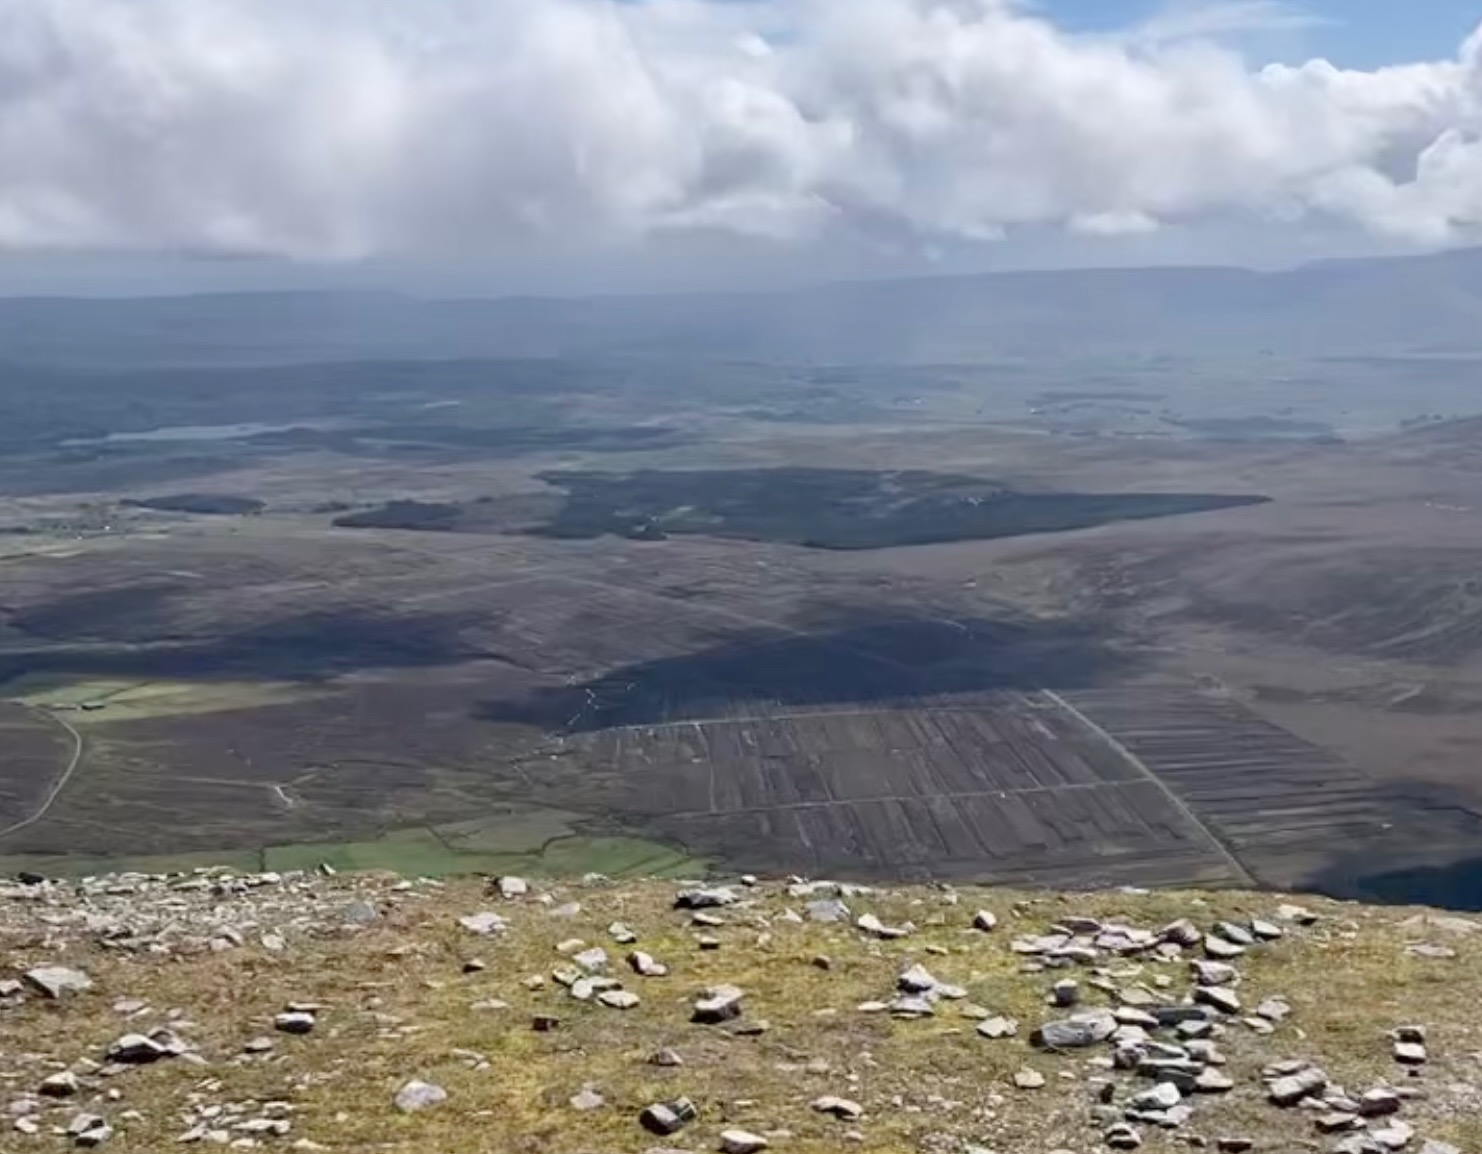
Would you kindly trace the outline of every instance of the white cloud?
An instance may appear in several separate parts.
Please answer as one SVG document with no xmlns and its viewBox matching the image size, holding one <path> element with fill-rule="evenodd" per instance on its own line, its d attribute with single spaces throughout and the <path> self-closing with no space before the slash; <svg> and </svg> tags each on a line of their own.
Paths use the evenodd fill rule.
<svg viewBox="0 0 1482 1154">
<path fill-rule="evenodd" d="M 1324 25 L 1330 22 L 1299 7 L 1276 0 L 1218 0 L 1212 3 L 1174 5 L 1132 30 L 1131 38 L 1144 43 L 1161 43 L 1198 38 L 1220 37 L 1243 34 L 1299 31 Z"/>
<path fill-rule="evenodd" d="M 1346 222 L 1378 235 L 1434 246 L 1482 240 L 1482 30 L 1452 58 L 1371 71 L 1342 71 L 1323 61 L 1254 69 L 1213 35 L 1299 19 L 1291 9 L 1259 0 L 1218 5 L 1126 36 L 1074 36 L 1010 0 L 760 0 L 745 5 L 676 0 L 107 0 L 0 0 L 0 245 L 11 250 L 56 248 L 264 253 L 317 259 L 404 254 L 498 254 L 542 243 L 598 246 L 677 230 L 714 229 L 786 239 L 841 229 L 925 246 L 1049 227 L 1100 235 L 1229 220 Z"/>
</svg>

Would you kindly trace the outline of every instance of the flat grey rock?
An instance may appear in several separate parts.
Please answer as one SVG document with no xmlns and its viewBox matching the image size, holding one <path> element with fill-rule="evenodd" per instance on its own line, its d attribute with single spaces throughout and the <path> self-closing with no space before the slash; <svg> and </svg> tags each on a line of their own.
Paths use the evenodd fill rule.
<svg viewBox="0 0 1482 1154">
<path fill-rule="evenodd" d="M 47 997 L 54 999 L 60 999 L 85 992 L 91 989 L 93 984 L 89 976 L 82 971 L 68 967 L 56 965 L 47 965 L 33 968 L 25 972 L 24 979 L 27 984 Z"/>
<path fill-rule="evenodd" d="M 1243 947 L 1247 947 L 1255 944 L 1256 939 L 1254 934 L 1248 929 L 1240 924 L 1228 921 L 1220 921 L 1213 928 L 1213 934 L 1226 941 Z"/>
<path fill-rule="evenodd" d="M 716 1024 L 728 1021 L 741 1016 L 744 992 L 738 987 L 731 985 L 719 985 L 703 990 L 693 1005 L 691 1021 L 703 1024 Z"/>
<path fill-rule="evenodd" d="M 860 1104 L 850 1099 L 830 1095 L 815 1099 L 811 1104 L 811 1108 L 816 1112 L 830 1115 L 842 1120 L 853 1121 L 863 1116 L 864 1110 Z"/>
<path fill-rule="evenodd" d="M 903 992 L 915 994 L 925 993 L 935 988 L 938 984 L 937 979 L 921 965 L 917 964 L 912 966 L 900 975 L 897 980 L 897 988 Z"/>
<path fill-rule="evenodd" d="M 730 1128 L 720 1134 L 719 1148 L 722 1154 L 757 1154 L 771 1146 L 766 1138 L 744 1130 Z"/>
<path fill-rule="evenodd" d="M 1198 945 L 1204 935 L 1190 919 L 1180 919 L 1164 927 L 1157 935 L 1159 939 L 1187 948 Z"/>
<path fill-rule="evenodd" d="M 1195 960 L 1191 965 L 1197 983 L 1202 986 L 1221 986 L 1238 984 L 1240 977 L 1239 971 L 1234 966 L 1224 962 L 1204 960 Z"/>
<path fill-rule="evenodd" d="M 901 995 L 890 1002 L 887 1007 L 892 1016 L 899 1018 L 922 1018 L 934 1016 L 936 1012 L 932 998 L 920 995 Z"/>
<path fill-rule="evenodd" d="M 821 924 L 833 924 L 847 921 L 851 915 L 849 907 L 839 898 L 827 898 L 809 901 L 805 907 L 809 921 Z"/>
<path fill-rule="evenodd" d="M 468 915 L 458 918 L 458 924 L 470 932 L 483 936 L 487 936 L 504 932 L 507 928 L 507 923 L 503 917 L 497 913 L 489 911 Z"/>
<path fill-rule="evenodd" d="M 1198 986 L 1193 994 L 1196 1002 L 1210 1006 L 1223 1013 L 1232 1015 L 1240 1012 L 1241 1004 L 1238 994 L 1229 986 Z"/>
<path fill-rule="evenodd" d="M 986 1038 L 995 1040 L 1011 1037 L 1017 1034 L 1019 1026 L 1016 1020 L 1002 1016 L 994 1016 L 979 1023 L 977 1027 L 977 1033 Z"/>
<path fill-rule="evenodd" d="M 1272 1079 L 1268 1085 L 1268 1095 L 1271 1103 L 1283 1107 L 1296 1105 L 1305 1098 L 1319 1093 L 1327 1086 L 1327 1077 L 1325 1072 L 1315 1067 L 1308 1067 L 1297 1072 Z"/>
<path fill-rule="evenodd" d="M 1414 1130 L 1408 1123 L 1394 1119 L 1387 1127 L 1370 1131 L 1369 1139 L 1384 1150 L 1397 1151 L 1404 1149 L 1414 1137 Z"/>
<path fill-rule="evenodd" d="M 1110 1012 L 1078 1015 L 1069 1019 L 1047 1022 L 1035 1031 L 1033 1041 L 1038 1046 L 1049 1049 L 1068 1049 L 1089 1047 L 1105 1041 L 1110 1038 L 1117 1028 L 1116 1019 Z"/>
<path fill-rule="evenodd" d="M 883 940 L 893 940 L 903 938 L 909 935 L 910 929 L 904 926 L 890 926 L 885 924 L 875 914 L 867 913 L 857 918 L 855 924 L 857 928 L 866 933 Z"/>
<path fill-rule="evenodd" d="M 606 950 L 600 947 L 593 947 L 576 952 L 572 957 L 572 962 L 591 975 L 604 972 L 609 968 L 610 960 Z"/>
<path fill-rule="evenodd" d="M 674 903 L 676 909 L 698 910 L 723 907 L 735 904 L 739 899 L 738 895 L 732 890 L 726 887 L 701 887 L 680 891 L 676 896 Z"/>
<path fill-rule="evenodd" d="M 1245 952 L 1245 948 L 1222 937 L 1211 935 L 1204 938 L 1204 948 L 1208 957 L 1215 960 L 1228 960 L 1242 956 Z"/>
</svg>

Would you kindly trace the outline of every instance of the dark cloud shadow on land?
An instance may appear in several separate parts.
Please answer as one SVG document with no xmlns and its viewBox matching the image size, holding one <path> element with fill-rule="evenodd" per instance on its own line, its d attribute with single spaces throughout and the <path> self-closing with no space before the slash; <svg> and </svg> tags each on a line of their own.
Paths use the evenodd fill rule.
<svg viewBox="0 0 1482 1154">
<path fill-rule="evenodd" d="M 0 654 L 0 683 L 25 674 L 61 674 L 134 678 L 256 678 L 312 681 L 371 668 L 429 668 L 486 656 L 463 637 L 469 620 L 458 614 L 407 616 L 356 610 L 305 614 L 213 638 L 151 644 L 90 645 L 86 648 L 39 648 Z"/>
<path fill-rule="evenodd" d="M 700 652 L 626 665 L 589 681 L 543 690 L 518 701 L 486 701 L 477 714 L 487 720 L 535 725 L 548 730 L 586 731 L 722 715 L 739 703 L 809 706 L 881 704 L 989 690 L 1085 687 L 1124 668 L 1127 660 L 1085 627 L 1057 622 L 1008 622 L 969 618 L 949 621 L 865 612 L 837 615 L 808 635 L 787 635 L 775 630 L 741 631 Z"/>
</svg>

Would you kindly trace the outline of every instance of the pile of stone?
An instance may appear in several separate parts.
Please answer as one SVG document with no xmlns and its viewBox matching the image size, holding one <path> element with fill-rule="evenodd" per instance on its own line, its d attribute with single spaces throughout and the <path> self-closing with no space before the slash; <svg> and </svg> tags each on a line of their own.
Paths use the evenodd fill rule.
<svg viewBox="0 0 1482 1154">
<path fill-rule="evenodd" d="M 411 882 L 389 876 L 359 876 L 347 883 L 328 870 L 242 873 L 222 868 L 203 868 L 184 875 L 125 873 L 69 880 L 50 880 L 28 874 L 23 881 L 0 881 L 0 935 L 43 932 L 44 944 L 86 939 L 111 950 L 164 955 L 227 951 L 252 943 L 272 953 L 285 952 L 301 939 L 361 930 L 380 920 L 384 913 L 438 886 L 432 881 Z"/>
</svg>

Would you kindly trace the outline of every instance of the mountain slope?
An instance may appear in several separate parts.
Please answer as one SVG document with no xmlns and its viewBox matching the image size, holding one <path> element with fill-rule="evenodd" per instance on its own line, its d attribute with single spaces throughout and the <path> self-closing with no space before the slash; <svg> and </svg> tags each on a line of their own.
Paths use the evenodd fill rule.
<svg viewBox="0 0 1482 1154">
<path fill-rule="evenodd" d="M 1186 1149 L 1196 1136 L 1219 1150 L 1311 1148 L 1457 1154 L 1481 1143 L 1482 1035 L 1469 1007 L 1482 995 L 1482 922 L 1428 913 L 1304 901 L 1305 910 L 1272 895 L 1113 892 L 1093 895 L 848 887 L 777 882 L 676 892 L 674 883 L 560 883 L 503 897 L 474 881 L 409 883 L 390 878 L 216 873 L 167 878 L 132 876 L 0 887 L 0 1062 L 6 1150 L 51 1150 L 106 1142 L 110 1151 L 159 1151 L 183 1142 L 277 1149 L 407 1152 L 728 1150 L 833 1151 L 964 1153 L 992 1150 Z M 647 1132 L 644 1110 L 686 1098 L 697 1115 L 668 1136 Z"/>
</svg>

